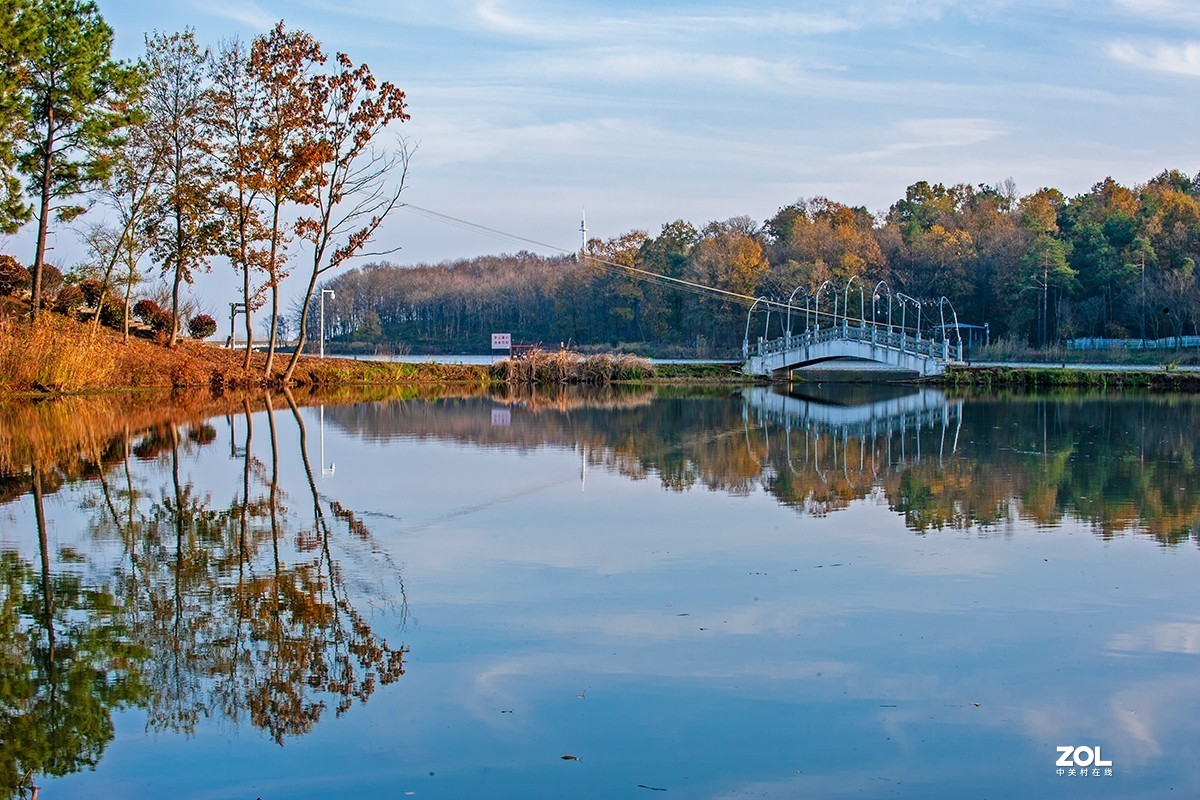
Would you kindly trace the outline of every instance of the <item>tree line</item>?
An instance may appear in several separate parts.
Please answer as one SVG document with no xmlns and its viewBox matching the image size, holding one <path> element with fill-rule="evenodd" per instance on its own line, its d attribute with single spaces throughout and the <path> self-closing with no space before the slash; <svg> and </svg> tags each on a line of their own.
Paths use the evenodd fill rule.
<svg viewBox="0 0 1200 800">
<path fill-rule="evenodd" d="M 1145 183 L 1127 187 L 1108 177 L 1074 198 L 1048 187 L 1021 197 L 1010 179 L 996 186 L 916 182 L 881 215 L 823 197 L 797 200 L 761 223 L 743 216 L 698 227 L 681 219 L 663 225 L 657 236 L 638 229 L 612 238 L 590 240 L 580 254 L 543 256 L 526 252 L 412 266 L 379 263 L 344 272 L 323 285 L 337 293 L 326 309 L 327 336 L 345 343 L 401 343 L 416 350 L 476 350 L 487 347 L 489 332 L 502 331 L 528 342 L 600 344 L 644 343 L 651 352 L 731 353 L 742 344 L 748 303 L 662 280 L 678 279 L 749 297 L 766 296 L 784 302 L 812 295 L 828 280 L 840 288 L 857 275 L 868 291 L 881 279 L 894 292 L 921 298 L 949 297 L 962 323 L 988 324 L 992 338 L 1006 337 L 1028 345 L 1047 346 L 1075 337 L 1160 338 L 1199 332 L 1200 300 L 1194 267 L 1200 255 L 1200 179 L 1169 169 Z M 886 316 L 886 295 L 866 299 L 865 315 Z M 856 287 L 849 303 L 854 317 L 863 306 Z"/>
<path fill-rule="evenodd" d="M 247 43 L 233 38 L 211 48 L 199 42 L 192 31 L 146 33 L 144 53 L 134 62 L 112 58 L 113 33 L 92 1 L 80 0 L 0 0 L 0 232 L 13 233 L 26 224 L 36 224 L 36 244 L 28 271 L 10 256 L 0 281 L 29 292 L 29 315 L 34 322 L 45 307 L 75 312 L 86 298 L 62 297 L 54 266 L 47 262 L 47 237 L 54 226 L 70 224 L 98 203 L 107 209 L 107 219 L 81 229 L 90 256 L 61 282 L 63 288 L 93 281 L 95 323 L 120 316 L 126 329 L 143 261 L 148 258 L 169 286 L 168 308 L 148 315 L 161 325 L 168 346 L 174 346 L 187 316 L 183 288 L 221 256 L 240 274 L 243 315 L 249 344 L 251 312 L 269 306 L 269 373 L 277 339 L 280 285 L 293 269 L 294 244 L 307 244 L 301 307 L 309 305 L 319 278 L 348 259 L 367 253 L 377 228 L 397 204 L 406 176 L 409 152 L 402 139 L 389 148 L 380 140 L 391 125 L 408 119 L 404 92 L 341 52 L 330 56 L 311 35 L 279 24 Z M 308 335 L 301 313 L 300 346 Z M 295 368 L 298 346 L 284 378 Z"/>
</svg>

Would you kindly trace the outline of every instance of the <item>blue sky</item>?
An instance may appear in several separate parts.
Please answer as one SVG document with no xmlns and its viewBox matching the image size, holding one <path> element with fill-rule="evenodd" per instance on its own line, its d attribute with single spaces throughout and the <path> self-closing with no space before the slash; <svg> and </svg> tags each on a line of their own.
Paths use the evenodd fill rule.
<svg viewBox="0 0 1200 800">
<path fill-rule="evenodd" d="M 997 183 L 1011 176 L 1023 195 L 1048 184 L 1075 195 L 1109 174 L 1127 184 L 1145 181 L 1166 167 L 1200 171 L 1196 93 L 1200 85 L 1200 5 L 1192 0 L 1064 0 L 977 2 L 898 0 L 743 5 L 672 2 L 551 3 L 534 0 L 444 0 L 438 3 L 377 0 L 178 0 L 98 0 L 117 37 L 117 55 L 136 57 L 145 31 L 192 27 L 207 44 L 236 34 L 247 40 L 282 19 L 313 34 L 331 50 L 343 50 L 407 91 L 412 119 L 399 130 L 417 144 L 406 200 L 414 204 L 571 249 L 578 245 L 580 209 L 586 208 L 590 234 L 606 237 L 683 218 L 698 224 L 745 213 L 761 221 L 794 199 L 819 195 L 882 212 L 915 181 Z M 391 259 L 410 264 L 518 248 L 402 211 L 381 232 L 385 245 L 403 247 Z M 200 291 L 214 306 L 231 300 L 235 281 L 217 264 L 219 276 L 201 281 Z M 58 235 L 64 252 L 74 246 L 71 234 Z"/>
</svg>

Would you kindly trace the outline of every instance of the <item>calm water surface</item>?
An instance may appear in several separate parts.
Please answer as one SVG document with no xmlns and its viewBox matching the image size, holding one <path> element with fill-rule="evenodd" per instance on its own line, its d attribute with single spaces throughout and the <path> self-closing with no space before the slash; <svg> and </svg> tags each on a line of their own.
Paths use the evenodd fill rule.
<svg viewBox="0 0 1200 800">
<path fill-rule="evenodd" d="M 293 408 L 284 397 L 253 398 L 237 413 L 80 438 L 54 434 L 53 412 L 37 408 L 0 422 L 0 581 L 0 775 L 6 795 L 47 798 L 619 797 L 1196 797 L 1200 791 L 1193 746 L 1200 731 L 1200 441 L 1200 399 L 1121 395 L 957 397 L 912 388 L 821 390 L 761 390 L 671 390 L 388 401 Z M 1059 747 L 1097 748 L 1108 767 L 1058 769 Z"/>
</svg>

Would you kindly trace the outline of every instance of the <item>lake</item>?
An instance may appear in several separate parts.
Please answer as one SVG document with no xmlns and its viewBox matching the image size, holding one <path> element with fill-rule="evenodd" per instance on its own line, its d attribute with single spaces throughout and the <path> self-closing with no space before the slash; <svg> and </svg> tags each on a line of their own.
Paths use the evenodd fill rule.
<svg viewBox="0 0 1200 800">
<path fill-rule="evenodd" d="M 1194 748 L 1200 725 L 1200 397 L 1132 394 L 950 394 L 929 388 L 797 384 L 788 392 L 762 388 L 619 388 L 600 391 L 376 393 L 374 399 L 267 396 L 134 410 L 111 398 L 0 408 L 0 779 L 8 796 L 51 798 L 315 798 L 1152 797 L 1200 795 Z"/>
</svg>

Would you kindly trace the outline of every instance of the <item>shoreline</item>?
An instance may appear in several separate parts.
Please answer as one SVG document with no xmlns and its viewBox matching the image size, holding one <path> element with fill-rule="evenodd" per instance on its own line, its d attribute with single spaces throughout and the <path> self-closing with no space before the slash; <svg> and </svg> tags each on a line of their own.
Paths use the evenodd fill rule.
<svg viewBox="0 0 1200 800">
<path fill-rule="evenodd" d="M 880 381 L 830 378 L 830 373 L 822 371 L 815 381 L 793 374 L 792 383 L 898 383 L 955 388 L 1100 388 L 1200 392 L 1200 369 L 1142 367 L 1111 364 L 1019 364 L 975 364 L 950 368 L 941 376 Z M 434 361 L 408 362 L 365 361 L 351 358 L 304 356 L 297 367 L 290 390 L 294 392 L 350 390 L 386 390 L 423 387 L 476 388 L 532 385 L 518 381 L 507 381 L 490 372 L 490 365 L 448 364 Z M 269 380 L 262 372 L 263 357 L 256 357 L 249 372 L 199 356 L 185 347 L 172 362 L 174 368 L 157 372 L 157 379 L 135 374 L 129 382 L 73 387 L 33 387 L 22 390 L 0 388 L 0 404 L 68 397 L 118 395 L 188 395 L 200 391 L 214 399 L 224 394 L 266 391 L 283 392 L 279 368 Z M 724 361 L 656 365 L 652 374 L 635 378 L 613 378 L 608 383 L 622 385 L 738 386 L 770 383 L 738 372 L 736 366 Z M 586 385 L 578 382 L 549 380 L 534 386 Z"/>
<path fill-rule="evenodd" d="M 265 353 L 252 352 L 248 369 L 244 367 L 245 350 L 229 350 L 217 344 L 184 339 L 173 349 L 135 336 L 125 343 L 114 333 L 61 318 L 32 328 L 24 324 L 0 324 L 0 403 L 44 400 L 49 398 L 84 395 L 129 394 L 158 391 L 217 397 L 231 391 L 282 391 L 287 358 L 278 352 L 268 374 Z M 473 364 L 405 360 L 397 361 L 310 355 L 302 356 L 288 386 L 292 390 L 383 389 L 426 386 L 460 387 L 549 386 L 582 384 L 705 385 L 751 385 L 765 381 L 739 373 L 737 362 L 721 361 L 652 364 L 635 356 L 548 351 L 536 353 L 528 360 Z M 1200 369 L 1169 365 L 1007 362 L 953 366 L 943 375 L 913 380 L 896 376 L 894 381 L 944 387 L 1139 389 L 1200 392 Z M 844 366 L 811 370 L 816 382 L 868 382 L 846 378 L 855 371 Z M 806 379 L 800 370 L 793 373 L 793 381 Z"/>
<path fill-rule="evenodd" d="M 1043 364 L 979 364 L 950 368 L 946 373 L 931 380 L 935 385 L 954 387 L 1004 388 L 1078 388 L 1147 389 L 1169 391 L 1200 391 L 1200 370 L 1168 367 L 1141 367 L 1112 364 L 1080 364 L 1063 365 Z"/>
</svg>

